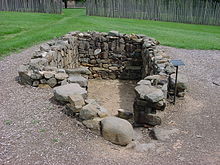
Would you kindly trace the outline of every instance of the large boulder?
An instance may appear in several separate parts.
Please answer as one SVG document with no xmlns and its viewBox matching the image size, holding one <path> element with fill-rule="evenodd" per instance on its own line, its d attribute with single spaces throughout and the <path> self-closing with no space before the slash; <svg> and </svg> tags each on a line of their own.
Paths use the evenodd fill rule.
<svg viewBox="0 0 220 165">
<path fill-rule="evenodd" d="M 107 117 L 101 121 L 101 133 L 104 138 L 109 141 L 115 144 L 121 145 L 124 146 L 128 144 L 132 141 L 134 137 L 134 133 L 132 125 L 127 121 L 126 120 L 115 117 Z"/>
<path fill-rule="evenodd" d="M 164 99 L 164 95 L 161 89 L 159 89 L 153 86 L 145 85 L 140 85 L 135 87 L 135 91 L 138 97 L 141 99 L 154 103 L 158 102 Z"/>
<path fill-rule="evenodd" d="M 80 87 L 80 85 L 76 83 L 73 83 L 69 84 L 57 87 L 54 88 L 54 95 L 56 100 L 62 103 L 67 102 L 69 102 L 68 98 L 70 97 L 68 96 L 79 95 L 83 95 L 81 96 L 85 99 L 87 96 L 87 92 L 84 88 Z"/>
</svg>

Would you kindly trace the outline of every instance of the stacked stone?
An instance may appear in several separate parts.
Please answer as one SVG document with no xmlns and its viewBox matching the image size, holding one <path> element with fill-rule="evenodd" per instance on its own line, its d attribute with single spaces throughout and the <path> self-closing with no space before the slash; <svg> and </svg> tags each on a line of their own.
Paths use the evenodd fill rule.
<svg viewBox="0 0 220 165">
<path fill-rule="evenodd" d="M 178 74 L 177 83 L 177 89 L 176 93 L 177 91 L 176 95 L 179 97 L 184 97 L 187 89 L 188 80 L 186 76 L 180 73 Z M 175 87 L 175 81 L 176 77 L 175 76 L 177 75 L 173 74 L 172 74 L 169 79 L 169 95 L 172 95 L 170 96 L 174 95 Z"/>
<path fill-rule="evenodd" d="M 40 45 L 40 50 L 34 52 L 32 59 L 40 59 L 38 58 L 46 59 L 48 63 L 49 66 L 60 68 L 74 68 L 79 66 L 78 59 L 78 54 L 77 39 L 73 37 L 67 35 L 58 40 L 55 40 L 41 46 Z"/>
<path fill-rule="evenodd" d="M 166 55 L 163 51 L 156 47 L 157 46 L 150 41 L 145 41 L 143 45 L 142 54 L 143 65 L 142 76 L 143 78 L 149 75 L 167 75 L 175 73 L 175 69 L 170 62 L 170 57 Z"/>
<path fill-rule="evenodd" d="M 142 54 L 143 64 L 142 77 L 144 77 L 143 80 L 139 81 L 135 88 L 136 94 L 136 98 L 134 102 L 134 119 L 137 126 L 139 125 L 142 126 L 146 124 L 154 126 L 156 125 L 160 125 L 161 121 L 160 117 L 156 115 L 157 110 L 164 110 L 166 106 L 166 98 L 170 95 L 172 91 L 174 95 L 175 69 L 170 62 L 169 57 L 161 50 L 156 47 L 149 41 L 145 41 L 143 45 Z M 182 97 L 185 95 L 186 87 L 186 83 L 187 83 L 186 79 L 179 75 L 177 86 L 177 96 Z M 169 85 L 169 91 L 167 90 Z"/>
<path fill-rule="evenodd" d="M 138 82 L 138 86 L 135 87 L 136 97 L 134 104 L 134 118 L 135 124 L 142 126 L 146 124 L 151 125 L 158 125 L 162 122 L 161 121 L 158 117 L 155 117 L 151 114 L 156 114 L 156 110 L 161 109 L 159 110 L 164 110 L 165 106 L 166 106 L 164 94 L 161 89 L 159 89 L 154 86 L 152 86 L 150 81 L 148 80 L 140 80 L 142 81 Z"/>
<path fill-rule="evenodd" d="M 74 37 L 68 38 L 64 37 L 60 40 L 55 40 L 47 43 L 40 46 L 38 50 L 34 52 L 32 57 L 29 63 L 27 64 L 21 65 L 18 70 L 19 75 L 21 82 L 22 83 L 31 85 L 35 87 L 41 86 L 44 87 L 54 87 L 58 85 L 60 85 L 68 79 L 69 75 L 65 72 L 65 68 L 75 68 L 79 66 L 78 59 L 78 52 L 76 39 Z"/>
<path fill-rule="evenodd" d="M 161 124 L 161 120 L 159 116 L 156 115 L 157 110 L 164 110 L 166 106 L 166 101 L 168 89 L 168 81 L 169 75 L 175 72 L 174 67 L 169 63 L 169 58 L 163 51 L 159 49 L 149 40 L 145 40 L 142 51 L 143 67 L 142 74 L 143 80 L 139 81 L 136 87 L 135 86 L 136 96 L 133 107 L 134 111 L 134 120 L 136 125 L 142 126 L 147 124 L 153 126 Z"/>
<path fill-rule="evenodd" d="M 83 88 L 77 83 L 72 83 L 70 84 L 69 84 L 54 88 L 54 94 L 55 98 L 58 102 L 66 104 L 66 113 L 69 115 L 73 116 L 77 116 L 79 120 L 83 123 L 84 126 L 92 130 L 97 133 L 102 135 L 105 139 L 115 144 L 121 145 L 124 146 L 128 144 L 133 140 L 134 136 L 132 125 L 127 121 L 126 120 L 115 117 L 110 117 L 109 114 L 108 110 L 101 106 L 94 100 L 90 99 L 86 99 L 87 97 L 87 91 Z"/>
<path fill-rule="evenodd" d="M 67 75 L 63 69 L 73 68 L 77 68 L 80 64 L 88 67 L 91 72 L 90 78 L 114 79 L 118 78 L 123 79 L 141 79 L 143 68 L 142 55 L 142 44 L 148 42 L 148 47 L 145 49 L 152 48 L 155 44 L 157 42 L 143 35 L 132 35 L 122 34 L 116 31 L 112 31 L 108 33 L 89 32 L 85 33 L 76 32 L 72 32 L 64 36 L 57 40 L 52 41 L 40 46 L 39 50 L 34 52 L 31 61 L 27 64 L 21 66 L 18 71 L 22 82 L 36 87 L 42 84 L 47 84 L 52 87 L 65 83 L 70 75 Z M 70 80 L 75 79 L 77 77 L 69 79 Z"/>
<path fill-rule="evenodd" d="M 164 92 L 165 98 L 167 98 L 168 94 L 170 95 L 174 95 L 175 81 L 175 73 L 176 69 L 175 68 L 170 62 L 170 57 L 165 54 L 164 50 L 159 49 L 159 48 L 154 46 L 148 47 L 146 41 L 143 46 L 142 53 L 143 64 L 142 77 L 144 77 L 144 79 L 152 81 L 152 85 L 153 85 L 160 89 Z M 177 96 L 180 97 L 184 97 L 187 88 L 186 84 L 188 83 L 187 79 L 184 75 L 180 74 L 179 75 L 177 85 Z M 168 87 L 169 89 L 169 94 L 168 91 Z"/>
<path fill-rule="evenodd" d="M 124 118 L 110 117 L 108 111 L 102 107 L 94 100 L 87 100 L 87 96 L 88 78 L 115 79 L 140 80 L 135 88 L 136 96 L 134 103 L 134 117 L 135 124 L 142 126 L 146 124 L 154 126 L 161 123 L 161 119 L 155 115 L 158 110 L 163 110 L 166 106 L 166 100 L 168 92 L 168 83 L 170 91 L 174 91 L 175 73 L 174 67 L 170 64 L 168 56 L 161 50 L 156 47 L 159 43 L 153 39 L 143 35 L 129 35 L 120 33 L 116 31 L 112 31 L 108 33 L 90 32 L 83 33 L 79 32 L 72 32 L 67 34 L 59 39 L 47 43 L 40 46 L 39 50 L 34 53 L 29 63 L 20 66 L 18 70 L 19 76 L 22 83 L 31 85 L 35 87 L 54 87 L 54 95 L 56 100 L 66 105 L 67 113 L 78 117 L 86 127 L 102 134 L 105 139 L 110 141 L 115 144 L 126 145 L 132 141 L 133 137 L 133 129 L 130 123 L 123 119 L 130 119 L 133 114 L 119 110 L 118 117 Z M 179 75 L 177 85 L 177 95 L 181 97 L 185 95 L 187 81 L 184 76 Z"/>
<path fill-rule="evenodd" d="M 79 60 L 82 66 L 88 66 L 92 74 L 90 78 L 114 79 L 118 78 L 123 79 L 141 79 L 142 65 L 143 67 L 142 58 L 142 46 L 145 41 L 151 40 L 151 44 L 153 44 L 149 46 L 155 45 L 154 40 L 147 37 L 143 35 L 129 35 L 120 33 L 116 31 L 112 31 L 108 33 L 91 32 L 85 33 L 81 33 L 79 32 L 72 35 L 77 37 L 79 42 Z"/>
<path fill-rule="evenodd" d="M 52 88 L 56 86 L 65 85 L 69 83 L 79 83 L 82 87 L 87 89 L 88 83 L 88 76 L 90 72 L 87 68 L 83 68 L 67 69 L 59 69 L 55 67 L 46 66 L 42 69 L 40 70 L 32 69 L 30 65 L 21 65 L 18 70 L 19 75 L 21 83 L 23 84 L 27 84 L 36 87 L 40 87 L 45 88 L 50 87 Z"/>
</svg>

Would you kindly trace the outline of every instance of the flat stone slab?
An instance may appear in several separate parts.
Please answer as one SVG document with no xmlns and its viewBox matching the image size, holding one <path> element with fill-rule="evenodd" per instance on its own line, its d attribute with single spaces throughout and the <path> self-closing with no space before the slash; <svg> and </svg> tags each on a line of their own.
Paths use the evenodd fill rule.
<svg viewBox="0 0 220 165">
<path fill-rule="evenodd" d="M 70 97 L 68 96 L 77 95 L 82 95 L 82 96 L 85 100 L 87 96 L 87 92 L 84 88 L 80 87 L 80 85 L 76 83 L 71 83 L 69 84 L 57 87 L 54 88 L 54 95 L 56 100 L 63 103 L 64 102 L 69 102 L 68 98 Z"/>
<path fill-rule="evenodd" d="M 68 82 L 71 83 L 77 83 L 82 87 L 87 87 L 88 85 L 88 79 L 87 79 L 82 76 L 78 74 L 73 74 L 75 75 L 70 75 L 68 79 Z"/>
<path fill-rule="evenodd" d="M 153 86 L 145 85 L 138 85 L 140 86 L 136 86 L 135 89 L 136 94 L 140 97 L 139 98 L 144 100 L 149 101 L 153 103 L 159 102 L 160 101 L 164 99 L 164 95 L 161 89 L 159 89 Z"/>
</svg>

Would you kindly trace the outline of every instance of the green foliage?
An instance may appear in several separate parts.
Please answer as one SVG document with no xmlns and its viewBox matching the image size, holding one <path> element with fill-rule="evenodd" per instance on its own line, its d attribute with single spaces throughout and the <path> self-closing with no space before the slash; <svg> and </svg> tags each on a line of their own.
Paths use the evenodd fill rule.
<svg viewBox="0 0 220 165">
<path fill-rule="evenodd" d="M 31 122 L 32 124 L 36 124 L 40 123 L 40 120 L 32 120 Z"/>
<path fill-rule="evenodd" d="M 46 129 L 41 129 L 38 131 L 42 133 L 46 132 Z"/>
<path fill-rule="evenodd" d="M 55 143 L 58 143 L 59 141 L 59 139 L 55 138 L 51 140 Z"/>
<path fill-rule="evenodd" d="M 13 122 L 10 120 L 6 120 L 3 122 L 7 125 L 11 125 Z"/>
<path fill-rule="evenodd" d="M 66 9 L 62 15 L 54 14 L 31 13 L 7 12 L 0 12 L 0 58 L 8 54 L 31 46 L 38 43 L 58 37 L 72 31 L 80 30 L 81 31 L 96 31 L 107 32 L 111 30 L 117 30 L 121 32 L 130 34 L 132 33 L 145 34 L 158 40 L 164 45 L 181 48 L 192 49 L 220 49 L 220 27 L 218 26 L 197 25 L 177 23 L 143 20 L 112 18 L 89 16 L 85 16 L 85 9 Z"/>
</svg>

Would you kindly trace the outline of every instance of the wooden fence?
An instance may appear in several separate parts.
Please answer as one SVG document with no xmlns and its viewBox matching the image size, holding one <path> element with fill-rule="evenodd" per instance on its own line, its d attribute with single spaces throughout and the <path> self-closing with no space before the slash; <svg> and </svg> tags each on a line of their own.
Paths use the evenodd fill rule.
<svg viewBox="0 0 220 165">
<path fill-rule="evenodd" d="M 76 1 L 75 8 L 85 8 L 86 6 L 86 2 L 84 2 Z"/>
<path fill-rule="evenodd" d="M 11 11 L 28 12 L 34 12 L 51 13 L 55 13 L 60 14 L 62 11 L 62 0 L 0 0 L 0 11 Z"/>
<path fill-rule="evenodd" d="M 103 16 L 110 17 L 127 18 L 140 19 L 155 20 L 166 21 L 187 23 L 200 24 L 220 25 L 220 0 L 87 0 L 87 15 Z"/>
</svg>

